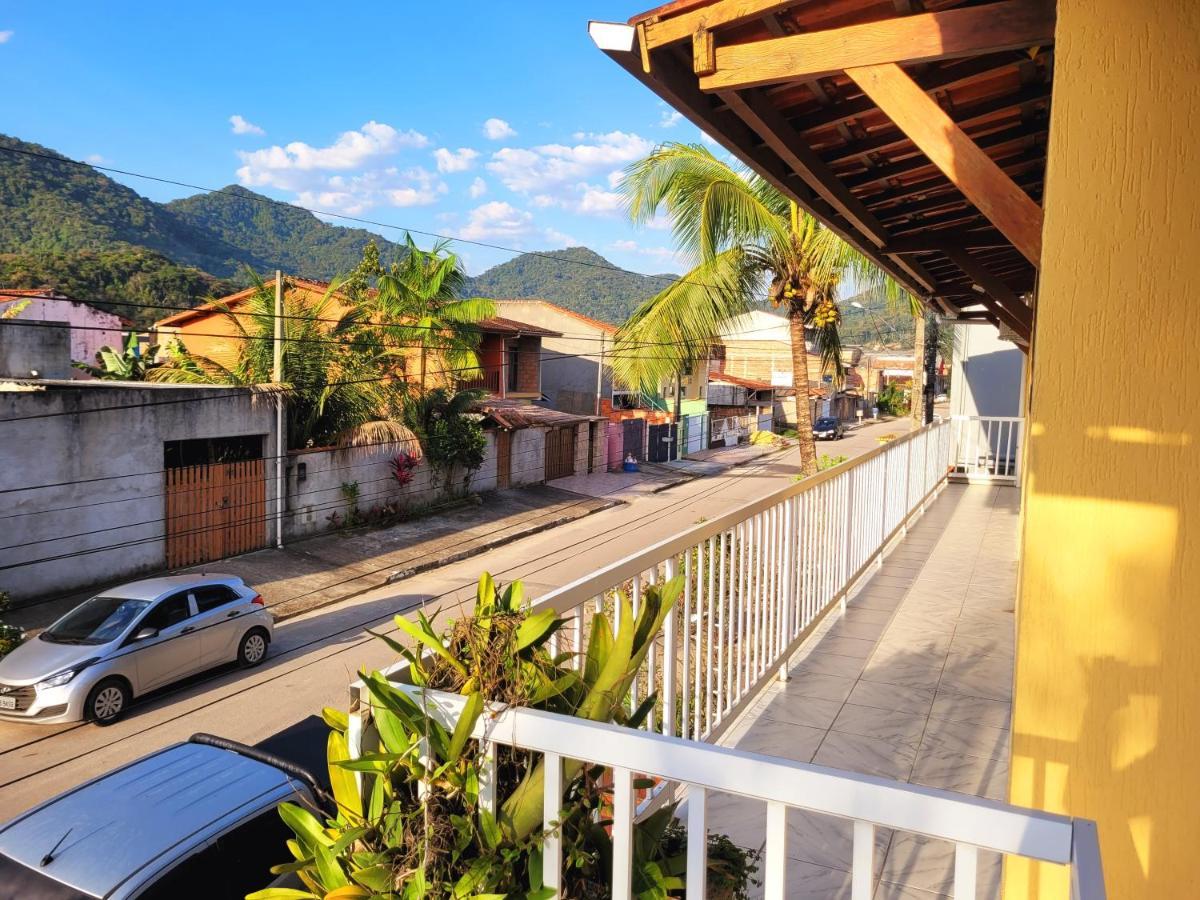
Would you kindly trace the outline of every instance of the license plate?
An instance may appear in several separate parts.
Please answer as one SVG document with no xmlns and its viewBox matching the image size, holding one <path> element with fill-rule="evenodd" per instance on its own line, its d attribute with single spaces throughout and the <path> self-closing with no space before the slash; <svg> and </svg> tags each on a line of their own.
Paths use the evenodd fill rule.
<svg viewBox="0 0 1200 900">
<path fill-rule="evenodd" d="M 17 701 L 15 697 L 7 696 L 0 696 L 0 709 L 7 710 L 15 710 L 17 707 Z"/>
</svg>

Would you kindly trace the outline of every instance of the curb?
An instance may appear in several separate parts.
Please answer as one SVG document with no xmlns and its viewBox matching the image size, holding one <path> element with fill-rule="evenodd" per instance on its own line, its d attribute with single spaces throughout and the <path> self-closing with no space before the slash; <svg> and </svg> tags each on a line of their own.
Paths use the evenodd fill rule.
<svg viewBox="0 0 1200 900">
<path fill-rule="evenodd" d="M 583 519 L 616 506 L 622 505 L 622 501 L 612 499 L 582 515 L 559 517 L 513 534 L 485 541 L 477 545 L 440 556 L 432 560 L 391 572 L 383 579 L 331 600 L 292 611 L 282 611 L 274 615 L 277 623 L 317 610 L 338 604 L 358 597 L 372 590 L 396 583 L 417 575 L 479 555 L 493 549 L 565 524 Z"/>
</svg>

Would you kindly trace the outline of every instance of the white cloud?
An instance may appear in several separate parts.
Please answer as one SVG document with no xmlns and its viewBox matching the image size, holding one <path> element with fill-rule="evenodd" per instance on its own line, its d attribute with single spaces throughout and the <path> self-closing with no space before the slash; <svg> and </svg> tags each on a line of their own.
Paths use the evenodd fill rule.
<svg viewBox="0 0 1200 900">
<path fill-rule="evenodd" d="M 251 134 L 260 136 L 266 133 L 261 127 L 248 121 L 240 115 L 235 114 L 229 117 L 232 133 L 239 135 Z"/>
<path fill-rule="evenodd" d="M 608 186 L 615 189 L 623 182 L 625 175 L 623 171 L 619 170 L 614 170 L 608 174 L 607 178 Z"/>
<path fill-rule="evenodd" d="M 543 230 L 543 237 L 552 245 L 565 247 L 576 246 L 580 246 L 581 242 L 575 237 L 550 227 Z"/>
<path fill-rule="evenodd" d="M 706 132 L 700 130 L 700 137 L 703 142 L 710 145 L 718 145 L 718 141 Z"/>
<path fill-rule="evenodd" d="M 434 151 L 434 155 L 438 172 L 449 173 L 466 171 L 473 167 L 474 161 L 479 155 L 477 151 L 469 148 L 460 148 L 455 151 L 445 148 L 440 148 Z"/>
<path fill-rule="evenodd" d="M 483 133 L 489 140 L 501 140 L 516 136 L 517 132 L 513 129 L 509 123 L 502 119 L 498 118 L 488 118 L 483 125 Z"/>
<path fill-rule="evenodd" d="M 96 165 L 100 165 L 109 162 L 109 160 L 100 154 L 94 153 L 85 157 L 86 162 Z"/>
<path fill-rule="evenodd" d="M 644 246 L 633 240 L 626 239 L 613 241 L 610 247 L 615 250 L 621 251 L 652 259 L 660 260 L 676 268 L 684 269 L 688 268 L 686 257 L 672 248 L 659 246 Z"/>
<path fill-rule="evenodd" d="M 14 33 L 12 30 L 4 30 L 0 32 L 0 44 L 6 43 L 13 37 Z"/>
<path fill-rule="evenodd" d="M 622 211 L 623 196 L 618 193 L 604 190 L 593 185 L 581 184 L 582 195 L 576 208 L 578 212 L 585 214 L 604 215 L 609 215 Z"/>
<path fill-rule="evenodd" d="M 426 169 L 417 167 L 401 170 L 395 166 L 350 176 L 339 175 L 314 177 L 310 186 L 297 189 L 297 202 L 303 206 L 314 207 L 350 215 L 358 215 L 379 205 L 398 207 L 429 206 L 449 190 L 447 185 Z"/>
<path fill-rule="evenodd" d="M 681 122 L 684 117 L 681 112 L 674 110 L 664 110 L 661 114 L 659 125 L 663 128 L 672 128 Z"/>
<path fill-rule="evenodd" d="M 510 240 L 528 235 L 533 231 L 533 215 L 527 211 L 520 210 L 503 201 L 491 201 L 473 209 L 468 215 L 468 224 L 459 230 L 459 237 L 472 240 L 480 240 L 501 238 Z"/>
<path fill-rule="evenodd" d="M 468 193 L 471 198 L 478 198 L 487 192 L 488 188 L 486 181 L 480 177 L 476 177 L 468 188 Z"/>
<path fill-rule="evenodd" d="M 413 130 L 400 131 L 386 124 L 369 121 L 359 129 L 343 132 L 332 145 L 325 147 L 314 147 L 304 142 L 296 141 L 283 146 L 278 145 L 254 151 L 238 151 L 244 164 L 238 171 L 239 180 L 246 186 L 270 186 L 292 190 L 288 173 L 321 170 L 349 170 L 359 168 L 375 160 L 392 155 L 405 148 L 424 147 L 429 143 L 426 136 Z"/>
<path fill-rule="evenodd" d="M 536 207 L 559 206 L 589 213 L 607 213 L 616 209 L 614 196 L 600 196 L 612 193 L 591 185 L 588 179 L 606 177 L 610 187 L 615 186 L 614 175 L 619 176 L 613 167 L 623 165 L 647 154 L 653 149 L 653 142 L 632 133 L 615 131 L 602 134 L 576 132 L 573 144 L 543 144 L 531 148 L 505 147 L 495 152 L 486 166 L 509 190 L 531 196 Z"/>
</svg>

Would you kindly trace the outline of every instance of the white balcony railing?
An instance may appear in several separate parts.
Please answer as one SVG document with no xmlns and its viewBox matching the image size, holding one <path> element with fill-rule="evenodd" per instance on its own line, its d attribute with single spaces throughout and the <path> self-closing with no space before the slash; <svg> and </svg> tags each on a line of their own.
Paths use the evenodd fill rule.
<svg viewBox="0 0 1200 900">
<path fill-rule="evenodd" d="M 951 421 L 955 451 L 952 466 L 951 479 L 976 483 L 1017 483 L 1019 479 L 1019 464 L 1022 445 L 1024 419 L 1017 417 L 952 416 Z"/>
<path fill-rule="evenodd" d="M 544 753 L 549 759 L 574 758 L 613 768 L 615 785 L 613 898 L 629 897 L 631 824 L 638 810 L 632 786 L 635 773 L 658 779 L 659 790 L 677 789 L 687 795 L 689 833 L 703 833 L 707 792 L 723 792 L 767 802 L 766 897 L 784 897 L 786 813 L 792 807 L 854 820 L 853 899 L 870 897 L 874 828 L 899 829 L 956 843 L 956 897 L 974 897 L 977 850 L 982 849 L 1074 866 L 1079 900 L 1100 900 L 1104 894 L 1092 824 L 927 788 L 710 746 L 830 611 L 837 608 L 944 486 L 958 455 L 952 423 L 939 421 L 841 465 L 669 538 L 541 597 L 533 609 L 553 608 L 568 624 L 555 635 L 554 651 L 586 651 L 586 620 L 596 611 L 619 612 L 611 600 L 618 590 L 629 594 L 636 609 L 648 584 L 683 574 L 685 594 L 668 616 L 629 694 L 630 709 L 654 691 L 657 704 L 640 731 L 517 708 L 482 718 L 478 738 Z M 351 685 L 350 745 L 355 754 L 377 746 L 361 681 Z M 704 840 L 689 841 L 688 897 L 702 897 Z M 546 884 L 561 884 L 558 848 L 553 837 L 547 840 Z M 427 692 L 439 715 L 457 718 L 458 697 Z M 547 778 L 547 822 L 557 817 L 561 791 Z M 399 664 L 385 673 L 397 684 L 408 680 Z"/>
<path fill-rule="evenodd" d="M 616 900 L 632 898 L 633 825 L 636 814 L 635 778 L 648 777 L 685 786 L 687 833 L 686 897 L 705 898 L 706 808 L 708 794 L 729 794 L 764 802 L 767 835 L 762 868 L 765 900 L 782 900 L 787 894 L 788 810 L 804 810 L 852 821 L 851 900 L 866 900 L 873 895 L 877 827 L 906 832 L 955 844 L 953 897 L 974 900 L 977 895 L 978 851 L 983 850 L 1071 867 L 1072 900 L 1106 900 L 1095 824 L 980 798 L 660 735 L 534 710 L 496 706 L 479 719 L 473 736 L 482 741 L 542 753 L 549 764 L 544 786 L 544 820 L 547 831 L 543 861 L 544 885 L 558 889 L 562 886 L 562 848 L 553 829 L 563 804 L 561 760 L 573 759 L 612 769 L 613 857 L 611 896 Z M 466 700 L 461 695 L 410 687 L 406 688 L 433 716 L 452 732 Z"/>
</svg>

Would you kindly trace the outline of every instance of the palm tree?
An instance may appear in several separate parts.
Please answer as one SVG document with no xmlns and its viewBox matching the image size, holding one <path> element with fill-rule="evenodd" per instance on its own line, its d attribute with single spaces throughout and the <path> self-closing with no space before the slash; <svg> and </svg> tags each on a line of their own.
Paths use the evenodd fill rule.
<svg viewBox="0 0 1200 900">
<path fill-rule="evenodd" d="M 397 355 L 408 357 L 412 348 L 416 348 L 419 362 L 418 383 L 422 392 L 427 390 L 428 375 L 441 373 L 462 378 L 477 374 L 480 366 L 478 354 L 481 333 L 476 323 L 497 313 L 493 301 L 481 298 L 460 299 L 467 281 L 458 256 L 446 251 L 446 243 L 438 243 L 429 251 L 419 250 L 410 236 L 406 236 L 406 254 L 388 270 L 378 267 L 374 292 L 364 291 L 363 305 L 367 315 L 380 324 L 385 340 Z M 429 371 L 430 358 L 438 361 L 437 370 Z"/>
<path fill-rule="evenodd" d="M 825 367 L 840 384 L 843 372 L 838 324 L 837 288 L 843 277 L 852 276 L 860 287 L 880 290 L 897 299 L 903 290 L 871 262 L 751 170 L 726 164 L 703 146 L 669 143 L 627 168 L 621 187 L 631 219 L 644 224 L 662 212 L 670 222 L 676 242 L 694 265 L 688 273 L 639 306 L 618 333 L 614 347 L 614 371 L 620 381 L 647 389 L 709 355 L 723 323 L 756 307 L 764 287 L 768 300 L 787 315 L 791 332 L 793 380 L 803 475 L 816 474 L 817 464 L 808 398 L 808 352 L 805 333 L 809 331 Z"/>
<path fill-rule="evenodd" d="M 284 285 L 282 378 L 289 407 L 288 442 L 289 449 L 333 445 L 347 447 L 394 443 L 419 454 L 419 445 L 413 432 L 396 419 L 402 407 L 404 384 L 392 374 L 393 359 L 371 329 L 362 327 L 363 310 L 354 308 L 339 315 L 338 289 L 336 281 L 318 300 Z M 228 362 L 189 352 L 178 342 L 168 347 L 169 362 L 150 371 L 149 380 L 186 384 L 223 384 L 259 386 L 272 382 L 275 312 L 274 288 L 254 276 L 255 290 L 236 312 L 220 303 L 216 306 L 229 323 L 239 344 L 235 359 Z"/>
</svg>

